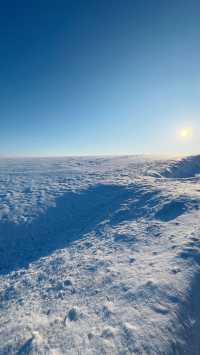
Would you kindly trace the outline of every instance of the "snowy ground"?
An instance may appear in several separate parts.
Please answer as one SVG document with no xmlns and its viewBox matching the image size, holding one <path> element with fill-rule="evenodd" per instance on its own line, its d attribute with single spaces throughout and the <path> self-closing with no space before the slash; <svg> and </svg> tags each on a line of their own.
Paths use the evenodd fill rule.
<svg viewBox="0 0 200 355">
<path fill-rule="evenodd" d="M 157 159 L 135 156 L 113 158 L 76 158 L 0 160 L 0 354 L 52 354 L 75 354 L 88 355 L 97 354 L 182 355 L 200 355 L 200 156 L 182 159 Z"/>
</svg>

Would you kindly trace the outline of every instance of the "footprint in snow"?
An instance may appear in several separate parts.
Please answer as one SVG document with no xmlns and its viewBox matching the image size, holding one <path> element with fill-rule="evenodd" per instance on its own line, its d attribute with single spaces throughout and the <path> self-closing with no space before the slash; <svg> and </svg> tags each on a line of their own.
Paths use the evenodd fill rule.
<svg viewBox="0 0 200 355">
<path fill-rule="evenodd" d="M 176 274 L 181 272 L 181 269 L 179 268 L 174 268 L 170 271 L 174 274 Z"/>
<path fill-rule="evenodd" d="M 64 320 L 65 326 L 69 321 L 71 322 L 75 322 L 79 319 L 81 314 L 80 315 L 80 310 L 76 307 L 74 307 L 70 309 Z"/>
<path fill-rule="evenodd" d="M 129 257 L 129 263 L 132 264 L 137 260 L 133 257 Z"/>
<path fill-rule="evenodd" d="M 62 283 L 66 286 L 72 286 L 72 284 L 71 280 L 67 279 Z"/>
</svg>

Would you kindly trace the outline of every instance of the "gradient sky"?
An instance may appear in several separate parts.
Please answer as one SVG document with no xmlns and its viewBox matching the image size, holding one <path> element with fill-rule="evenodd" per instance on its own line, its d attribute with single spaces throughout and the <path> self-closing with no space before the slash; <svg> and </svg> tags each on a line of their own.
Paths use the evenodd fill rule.
<svg viewBox="0 0 200 355">
<path fill-rule="evenodd" d="M 132 154 L 196 154 L 200 152 L 200 2 L 192 0 L 56 0 L 7 0 L 0 3 L 0 156 L 23 155 L 57 155 Z M 176 131 L 185 127 L 191 127 L 194 135 L 189 139 L 178 139 Z"/>
</svg>

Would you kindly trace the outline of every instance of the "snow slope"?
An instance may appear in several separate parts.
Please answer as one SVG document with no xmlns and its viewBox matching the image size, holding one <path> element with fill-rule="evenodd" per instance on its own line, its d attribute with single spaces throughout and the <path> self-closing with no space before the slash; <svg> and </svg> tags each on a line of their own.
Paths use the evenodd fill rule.
<svg viewBox="0 0 200 355">
<path fill-rule="evenodd" d="M 200 190 L 200 156 L 178 159 L 158 159 L 140 156 L 126 156 L 122 157 L 29 159 L 0 159 L 0 354 L 79 354 L 83 355 L 98 354 L 109 354 L 170 355 L 181 354 L 200 355 L 199 333 L 200 329 Z"/>
</svg>

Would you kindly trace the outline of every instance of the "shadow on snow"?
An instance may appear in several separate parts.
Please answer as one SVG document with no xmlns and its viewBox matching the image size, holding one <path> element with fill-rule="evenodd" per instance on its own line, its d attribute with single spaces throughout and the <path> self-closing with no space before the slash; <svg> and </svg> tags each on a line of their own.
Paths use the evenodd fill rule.
<svg viewBox="0 0 200 355">
<path fill-rule="evenodd" d="M 108 220 L 112 226 L 117 224 L 143 217 L 155 217 L 163 221 L 168 221 L 175 218 L 186 210 L 179 207 L 177 212 L 176 206 L 172 205 L 172 209 L 164 207 L 164 211 L 157 212 L 161 200 L 159 191 L 151 190 L 148 185 L 142 186 L 139 184 L 132 184 L 127 186 L 111 185 L 99 185 L 77 192 L 69 192 L 60 197 L 56 201 L 56 207 L 50 207 L 45 214 L 41 215 L 30 223 L 18 224 L 7 222 L 0 222 L 0 274 L 4 274 L 18 269 L 22 267 L 27 267 L 30 263 L 50 254 L 56 250 L 66 247 L 69 243 L 82 238 L 84 234 L 88 233 L 93 230 L 102 222 Z M 163 219 L 163 213 L 169 216 Z"/>
<path fill-rule="evenodd" d="M 69 192 L 60 197 L 56 201 L 56 207 L 49 207 L 45 214 L 41 215 L 30 223 L 18 224 L 7 222 L 0 222 L 0 274 L 9 272 L 17 269 L 21 267 L 27 267 L 29 263 L 36 260 L 41 257 L 46 256 L 58 249 L 63 248 L 73 241 L 79 239 L 85 234 L 91 231 L 101 222 L 114 212 L 124 200 L 128 199 L 133 190 L 128 189 L 122 186 L 108 185 L 97 185 L 86 190 L 77 192 Z"/>
</svg>

